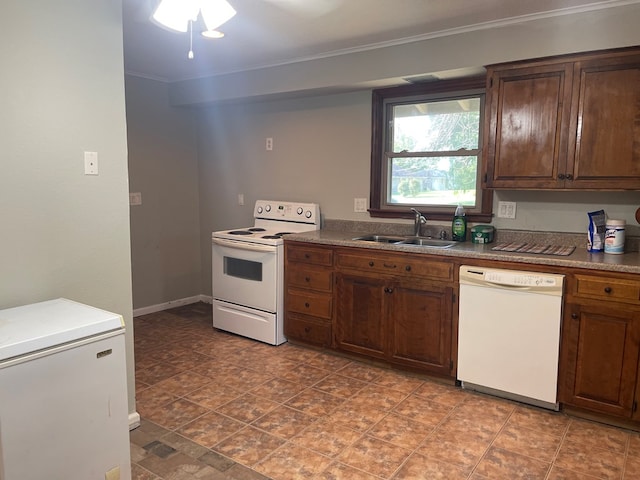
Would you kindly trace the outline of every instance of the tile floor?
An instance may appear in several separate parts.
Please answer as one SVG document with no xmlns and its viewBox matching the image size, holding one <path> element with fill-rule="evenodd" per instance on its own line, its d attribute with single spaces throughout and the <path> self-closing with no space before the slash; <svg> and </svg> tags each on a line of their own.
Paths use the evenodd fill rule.
<svg viewBox="0 0 640 480">
<path fill-rule="evenodd" d="M 133 478 L 141 480 L 170 479 L 254 480 L 261 479 L 373 480 L 392 479 L 534 479 L 549 480 L 640 479 L 640 434 L 465 391 L 448 385 L 288 344 L 275 347 L 211 329 L 209 305 L 196 304 L 135 318 L 137 405 L 143 423 L 130 434 Z"/>
</svg>

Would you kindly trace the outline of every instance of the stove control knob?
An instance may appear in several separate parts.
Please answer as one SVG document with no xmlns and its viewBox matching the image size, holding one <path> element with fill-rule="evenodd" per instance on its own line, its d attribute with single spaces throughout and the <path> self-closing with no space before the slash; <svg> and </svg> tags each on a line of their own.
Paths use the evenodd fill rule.
<svg viewBox="0 0 640 480">
<path fill-rule="evenodd" d="M 257 211 L 258 214 L 262 214 L 263 210 L 262 206 L 258 206 Z"/>
<path fill-rule="evenodd" d="M 306 210 L 305 217 L 307 218 L 311 218 L 312 214 L 312 213 L 309 209 L 307 212 Z"/>
<path fill-rule="evenodd" d="M 297 210 L 297 214 L 300 215 L 303 213 L 303 209 L 302 207 L 298 207 Z"/>
<path fill-rule="evenodd" d="M 270 205 L 266 205 L 265 207 L 265 211 L 268 212 L 272 211 L 271 210 L 271 206 Z"/>
</svg>

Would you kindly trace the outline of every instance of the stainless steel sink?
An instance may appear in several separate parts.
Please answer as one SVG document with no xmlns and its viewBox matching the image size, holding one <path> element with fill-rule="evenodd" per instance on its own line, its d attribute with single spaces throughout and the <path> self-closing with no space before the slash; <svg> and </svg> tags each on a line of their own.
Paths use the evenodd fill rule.
<svg viewBox="0 0 640 480">
<path fill-rule="evenodd" d="M 445 249 L 455 246 L 457 242 L 449 240 L 444 240 L 422 237 L 409 237 L 403 241 L 398 243 L 398 245 L 409 245 L 425 247 Z"/>
<path fill-rule="evenodd" d="M 401 236 L 383 235 L 371 234 L 353 238 L 353 240 L 401 245 L 406 245 L 444 249 L 446 248 L 450 248 L 456 245 L 456 241 L 435 239 L 430 237 L 420 237 L 408 236 L 410 237 Z"/>
<path fill-rule="evenodd" d="M 382 243 L 388 243 L 393 244 L 403 242 L 407 237 L 400 236 L 378 235 L 373 234 L 371 235 L 366 235 L 358 237 L 353 238 L 352 240 L 357 240 L 362 241 Z"/>
</svg>

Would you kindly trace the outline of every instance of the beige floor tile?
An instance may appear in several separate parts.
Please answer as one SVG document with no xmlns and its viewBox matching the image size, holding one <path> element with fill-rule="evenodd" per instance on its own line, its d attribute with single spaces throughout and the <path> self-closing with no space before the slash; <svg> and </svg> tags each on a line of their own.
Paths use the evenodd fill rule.
<svg viewBox="0 0 640 480">
<path fill-rule="evenodd" d="M 353 396 L 365 388 L 368 384 L 368 383 L 347 376 L 336 374 L 331 374 L 316 384 L 314 388 L 339 397 L 348 398 Z"/>
<path fill-rule="evenodd" d="M 382 478 L 338 462 L 334 462 L 323 472 L 315 477 L 316 480 L 379 480 Z"/>
<path fill-rule="evenodd" d="M 202 387 L 211 382 L 211 379 L 207 377 L 191 371 L 184 371 L 156 384 L 155 387 L 162 389 L 166 392 L 178 396 L 184 396 L 189 393 Z"/>
<path fill-rule="evenodd" d="M 566 434 L 566 441 L 570 443 L 587 447 L 591 446 L 610 450 L 621 455 L 625 454 L 630 435 L 626 432 L 615 428 L 587 421 L 575 419 L 571 421 Z"/>
<path fill-rule="evenodd" d="M 253 394 L 248 393 L 238 397 L 215 409 L 218 412 L 245 423 L 250 423 L 278 407 L 278 403 L 263 399 Z"/>
<path fill-rule="evenodd" d="M 489 478 L 512 479 L 544 480 L 550 469 L 551 465 L 549 462 L 545 462 L 495 447 L 491 447 L 484 456 L 477 466 L 474 472 Z"/>
<path fill-rule="evenodd" d="M 603 479 L 612 480 L 621 478 L 624 461 L 624 456 L 611 450 L 573 443 L 565 439 L 562 445 L 555 461 L 555 465 L 571 471 L 595 476 Z"/>
<path fill-rule="evenodd" d="M 230 387 L 224 386 L 212 381 L 206 385 L 184 396 L 185 399 L 209 409 L 213 410 L 243 395 L 243 391 L 234 389 Z"/>
<path fill-rule="evenodd" d="M 286 405 L 290 407 L 315 417 L 319 417 L 327 415 L 331 413 L 344 403 L 343 399 L 313 388 L 308 388 L 286 402 Z"/>
<path fill-rule="evenodd" d="M 494 441 L 493 446 L 516 453 L 528 456 L 546 462 L 552 462 L 562 442 L 562 437 L 551 435 L 527 428 L 509 424 L 500 432 Z"/>
<path fill-rule="evenodd" d="M 252 427 L 247 427 L 216 445 L 213 450 L 226 456 L 248 467 L 252 467 L 285 443 L 284 440 Z"/>
<path fill-rule="evenodd" d="M 460 467 L 414 453 L 408 459 L 393 478 L 399 480 L 403 479 L 420 480 L 466 480 L 469 474 L 469 470 Z"/>
<path fill-rule="evenodd" d="M 346 401 L 339 408 L 332 412 L 329 417 L 331 421 L 335 422 L 352 429 L 363 432 L 367 430 L 381 420 L 387 415 L 386 411 L 372 407 L 368 405 L 356 402 Z"/>
<path fill-rule="evenodd" d="M 417 448 L 415 451 L 429 458 L 455 465 L 461 468 L 470 470 L 480 461 L 482 457 L 492 444 L 490 439 L 474 432 L 463 432 L 444 430 L 445 431 L 438 430 Z"/>
<path fill-rule="evenodd" d="M 433 431 L 433 427 L 403 416 L 394 413 L 390 413 L 380 421 L 373 426 L 368 432 L 368 434 L 375 437 L 405 448 L 414 449 L 418 447 Z"/>
<path fill-rule="evenodd" d="M 250 390 L 251 393 L 257 396 L 274 402 L 281 403 L 285 402 L 307 388 L 305 385 L 279 378 L 274 378 L 255 387 Z"/>
<path fill-rule="evenodd" d="M 271 434 L 285 439 L 289 439 L 299 433 L 304 429 L 316 421 L 316 418 L 299 411 L 286 406 L 278 406 L 273 410 L 253 422 L 252 426 L 265 431 Z"/>
<path fill-rule="evenodd" d="M 212 447 L 223 440 L 236 433 L 246 426 L 246 424 L 223 415 L 216 412 L 210 412 L 184 425 L 177 430 L 179 434 L 195 442 L 208 448 Z"/>
<path fill-rule="evenodd" d="M 387 478 L 393 474 L 398 469 L 411 453 L 411 451 L 373 437 L 365 436 L 343 451 L 337 458 L 337 460 L 356 469 L 365 471 L 371 474 Z"/>
<path fill-rule="evenodd" d="M 289 443 L 287 443 L 259 462 L 254 467 L 255 470 L 275 480 L 291 480 L 311 478 L 325 470 L 331 462 L 330 458 L 302 447 Z"/>
<path fill-rule="evenodd" d="M 193 420 L 209 411 L 208 409 L 183 399 L 178 400 L 157 408 L 145 417 L 155 423 L 172 430 Z"/>
<path fill-rule="evenodd" d="M 452 412 L 452 408 L 419 396 L 412 394 L 396 406 L 393 411 L 399 414 L 435 427 L 439 424 Z"/>
<path fill-rule="evenodd" d="M 358 431 L 328 420 L 324 418 L 315 422 L 304 430 L 291 441 L 303 447 L 313 450 L 326 456 L 334 457 L 361 437 L 362 433 Z"/>
<path fill-rule="evenodd" d="M 534 430 L 551 435 L 560 436 L 565 435 L 571 419 L 567 416 L 561 413 L 554 412 L 543 410 L 533 407 L 528 407 L 520 405 L 516 407 L 509 419 L 508 423 L 513 425 L 525 427 Z"/>
</svg>

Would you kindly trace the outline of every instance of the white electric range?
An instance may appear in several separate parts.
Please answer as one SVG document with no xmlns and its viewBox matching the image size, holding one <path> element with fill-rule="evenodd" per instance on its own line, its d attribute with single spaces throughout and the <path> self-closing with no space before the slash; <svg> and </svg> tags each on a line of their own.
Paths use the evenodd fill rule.
<svg viewBox="0 0 640 480">
<path fill-rule="evenodd" d="M 213 327 L 275 345 L 286 342 L 283 330 L 284 300 L 284 235 L 320 229 L 320 209 L 318 204 L 310 203 L 258 200 L 254 207 L 254 225 L 250 227 L 212 232 L 212 271 Z"/>
</svg>

